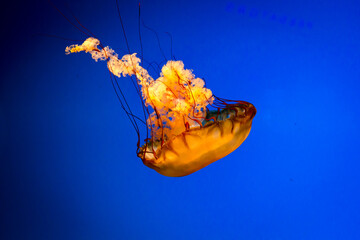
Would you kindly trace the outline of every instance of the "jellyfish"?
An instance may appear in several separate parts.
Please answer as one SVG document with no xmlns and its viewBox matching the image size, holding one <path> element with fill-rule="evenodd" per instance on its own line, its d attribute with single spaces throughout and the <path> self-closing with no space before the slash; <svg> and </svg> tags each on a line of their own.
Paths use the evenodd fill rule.
<svg viewBox="0 0 360 240">
<path fill-rule="evenodd" d="M 228 155 L 240 146 L 248 136 L 251 129 L 252 121 L 256 113 L 256 109 L 251 103 L 225 99 L 215 96 L 210 89 L 206 88 L 204 80 L 196 77 L 191 69 L 186 69 L 182 61 L 169 60 L 162 66 L 160 75 L 157 79 L 153 79 L 145 68 L 141 66 L 141 60 L 136 53 L 124 55 L 120 58 L 110 46 L 103 47 L 98 39 L 89 36 L 81 45 L 73 45 L 66 47 L 66 54 L 82 52 L 89 53 L 95 61 L 106 61 L 109 72 L 116 77 L 135 77 L 136 88 L 142 101 L 147 132 L 147 136 L 141 146 L 138 139 L 137 155 L 145 165 L 166 176 L 173 177 L 179 177 L 191 174 Z M 137 120 L 130 110 L 124 109 L 133 122 Z"/>
</svg>

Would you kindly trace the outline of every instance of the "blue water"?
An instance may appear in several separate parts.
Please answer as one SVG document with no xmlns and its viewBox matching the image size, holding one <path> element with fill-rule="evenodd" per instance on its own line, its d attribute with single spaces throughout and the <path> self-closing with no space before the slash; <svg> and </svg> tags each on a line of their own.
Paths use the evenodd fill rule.
<svg viewBox="0 0 360 240">
<path fill-rule="evenodd" d="M 223 159 L 189 176 L 181 178 L 165 177 L 144 166 L 136 156 L 136 134 L 116 99 L 105 63 L 96 63 L 86 54 L 64 55 L 65 47 L 76 42 L 35 35 L 39 33 L 81 40 L 86 38 L 45 1 L 17 1 L 2 7 L 2 57 L 0 83 L 0 182 L 1 186 L 0 239 L 143 239 L 256 239 L 360 239 L 360 153 L 359 149 L 360 85 L 360 2 L 355 0 L 301 1 L 173 1 L 141 1 L 141 15 L 145 24 L 158 31 L 161 46 L 167 58 L 171 55 L 170 37 L 164 32 L 171 32 L 173 56 L 183 61 L 186 67 L 194 70 L 195 75 L 205 79 L 208 87 L 217 95 L 225 98 L 243 100 L 253 103 L 258 108 L 250 135 L 240 148 Z M 69 7 L 76 17 L 106 45 L 111 46 L 121 55 L 127 52 L 114 1 L 90 0 L 68 1 Z M 140 52 L 138 37 L 138 1 L 122 1 L 120 6 L 131 51 Z M 142 34 L 145 59 L 161 62 L 163 58 L 153 33 L 143 28 Z M 138 111 L 137 95 L 128 79 L 120 79 L 122 87 L 134 111 Z M 62 1 L 54 2 L 70 19 L 74 19 Z M 149 71 L 155 79 L 157 73 Z"/>
</svg>

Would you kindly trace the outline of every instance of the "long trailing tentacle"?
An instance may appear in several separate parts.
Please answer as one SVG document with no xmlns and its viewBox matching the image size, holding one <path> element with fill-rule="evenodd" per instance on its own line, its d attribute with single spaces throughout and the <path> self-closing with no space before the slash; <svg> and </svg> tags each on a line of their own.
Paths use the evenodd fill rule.
<svg viewBox="0 0 360 240">
<path fill-rule="evenodd" d="M 133 114 L 131 109 L 128 104 L 121 88 L 117 80 L 114 75 L 110 72 L 110 79 L 115 92 L 121 106 L 121 107 L 124 111 L 128 117 L 138 136 L 138 145 L 139 147 L 140 136 L 140 132 L 139 127 L 137 123 L 137 121 L 139 121 L 144 124 L 146 124 L 145 121 Z M 91 37 L 96 38 L 95 34 L 92 33 L 89 29 L 84 26 L 71 10 L 70 8 L 66 6 L 67 9 L 70 13 L 72 17 L 75 21 L 70 20 L 51 0 L 47 0 L 53 8 L 61 15 L 75 28 L 80 32 L 88 37 Z M 80 41 L 78 40 L 69 39 L 53 35 L 46 35 L 49 37 L 54 37 L 66 40 L 75 41 Z M 102 45 L 100 44 L 101 49 L 104 49 Z"/>
</svg>

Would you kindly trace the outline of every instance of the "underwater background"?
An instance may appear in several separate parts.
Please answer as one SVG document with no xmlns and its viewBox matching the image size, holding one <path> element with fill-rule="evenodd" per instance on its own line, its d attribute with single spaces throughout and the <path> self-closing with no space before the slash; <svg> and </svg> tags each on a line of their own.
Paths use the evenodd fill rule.
<svg viewBox="0 0 360 240">
<path fill-rule="evenodd" d="M 145 24 L 158 32 L 161 47 L 168 59 L 172 54 L 194 72 L 195 76 L 205 79 L 207 85 L 217 96 L 251 102 L 258 108 L 250 135 L 238 149 L 226 157 L 191 175 L 180 178 L 165 177 L 144 166 L 136 154 L 136 134 L 116 98 L 105 63 L 96 63 L 86 54 L 65 55 L 65 47 L 78 42 L 56 38 L 49 35 L 84 41 L 87 37 L 78 31 L 46 1 L 20 1 L 4 3 L 1 14 L 2 48 L 0 87 L 0 239 L 245 239 L 360 239 L 360 142 L 359 138 L 360 96 L 360 2 L 355 0 L 301 1 L 249 1 L 171 1 L 141 1 L 141 17 Z M 120 56 L 127 53 L 115 1 L 90 0 L 58 1 L 54 4 L 73 22 L 72 13 L 106 45 L 111 46 Z M 138 1 L 119 1 L 120 8 L 127 36 L 132 52 L 140 52 L 138 25 Z M 145 58 L 160 63 L 164 60 L 154 34 L 142 26 L 141 31 Z M 121 78 L 120 83 L 133 110 L 138 112 L 140 104 L 129 79 Z M 159 72 L 149 71 L 155 79 Z M 165 32 L 171 33 L 172 45 L 169 37 Z"/>
</svg>

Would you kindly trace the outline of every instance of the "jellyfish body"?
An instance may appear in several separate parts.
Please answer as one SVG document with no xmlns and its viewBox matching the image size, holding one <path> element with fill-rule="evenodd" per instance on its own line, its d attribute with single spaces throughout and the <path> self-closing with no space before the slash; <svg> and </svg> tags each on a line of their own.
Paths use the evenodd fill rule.
<svg viewBox="0 0 360 240">
<path fill-rule="evenodd" d="M 236 101 L 221 99 L 212 94 L 211 90 L 206 88 L 203 80 L 195 77 L 191 70 L 185 69 L 182 61 L 168 61 L 163 67 L 159 78 L 155 80 L 148 74 L 147 70 L 140 66 L 141 60 L 134 54 L 128 54 L 119 59 L 117 54 L 110 47 L 102 47 L 99 40 L 90 37 L 80 45 L 73 45 L 66 48 L 66 54 L 84 51 L 90 53 L 95 61 L 101 60 L 106 61 L 109 71 L 117 77 L 135 76 L 137 84 L 141 87 L 141 95 L 143 99 L 143 104 L 146 108 L 150 108 L 154 111 L 147 115 L 146 124 L 150 132 L 151 138 L 146 138 L 143 147 L 138 146 L 137 154 L 142 160 L 145 165 L 166 176 L 177 177 L 189 175 L 226 156 L 239 147 L 248 136 L 256 110 L 252 104 L 242 101 Z"/>
<path fill-rule="evenodd" d="M 185 176 L 197 171 L 218 160 L 229 154 L 239 147 L 247 137 L 250 131 L 253 118 L 256 113 L 256 109 L 252 104 L 244 102 L 229 105 L 226 109 L 222 110 L 220 114 L 225 119 L 207 122 L 204 126 L 191 129 L 176 136 L 169 140 L 161 147 L 159 142 L 155 143 L 149 143 L 141 149 L 138 155 L 143 161 L 145 165 L 155 170 L 159 173 L 166 176 L 176 177 Z"/>
</svg>

